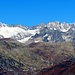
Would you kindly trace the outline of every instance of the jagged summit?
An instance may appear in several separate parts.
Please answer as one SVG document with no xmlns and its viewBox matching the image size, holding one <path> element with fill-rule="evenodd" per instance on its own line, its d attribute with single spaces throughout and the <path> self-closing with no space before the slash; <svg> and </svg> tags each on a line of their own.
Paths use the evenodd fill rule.
<svg viewBox="0 0 75 75">
<path fill-rule="evenodd" d="M 0 22 L 0 27 L 6 27 L 7 25 L 7 24 Z"/>
<path fill-rule="evenodd" d="M 4 23 L 0 22 L 0 35 L 2 39 L 2 37 L 5 38 L 12 38 L 18 40 L 20 42 L 25 43 L 26 42 L 27 43 L 34 42 L 38 41 L 36 42 L 57 42 L 70 41 L 74 41 L 75 39 L 75 34 L 74 36 L 75 32 L 75 24 L 73 23 L 64 23 L 66 22 L 61 23 L 58 21 L 54 21 L 56 22 L 50 22 L 47 24 L 42 23 L 42 24 L 35 26 L 31 28 L 24 26 L 23 26 L 20 24 L 12 26 L 13 25 L 10 26 Z"/>
</svg>

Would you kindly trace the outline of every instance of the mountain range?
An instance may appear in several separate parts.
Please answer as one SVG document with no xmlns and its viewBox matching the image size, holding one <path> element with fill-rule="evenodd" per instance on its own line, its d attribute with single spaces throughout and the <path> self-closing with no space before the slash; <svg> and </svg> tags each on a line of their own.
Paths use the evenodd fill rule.
<svg viewBox="0 0 75 75">
<path fill-rule="evenodd" d="M 73 23 L 61 23 L 57 21 L 55 22 L 50 22 L 47 24 L 42 23 L 42 24 L 31 27 L 27 27 L 22 25 L 16 25 L 12 24 L 10 25 L 3 23 L 0 22 L 0 75 L 74 75 L 75 73 L 75 24 Z"/>
<path fill-rule="evenodd" d="M 28 43 L 37 42 L 65 42 L 63 41 L 67 42 L 71 42 L 75 40 L 75 23 L 64 23 L 66 22 L 61 23 L 57 21 L 53 22 L 49 22 L 48 24 L 44 24 L 44 23 L 31 27 L 28 27 L 20 24 L 14 25 L 15 24 L 11 25 L 13 24 L 10 25 L 0 22 L 0 38 L 8 38 L 15 39 L 20 42 L 23 43 L 30 44 Z"/>
</svg>

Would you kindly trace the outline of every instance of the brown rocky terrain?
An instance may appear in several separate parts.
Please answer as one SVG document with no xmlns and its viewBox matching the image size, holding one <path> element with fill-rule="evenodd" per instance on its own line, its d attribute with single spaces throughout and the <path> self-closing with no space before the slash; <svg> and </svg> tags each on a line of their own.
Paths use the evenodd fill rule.
<svg viewBox="0 0 75 75">
<path fill-rule="evenodd" d="M 52 69 L 52 71 L 51 75 L 54 71 L 56 74 L 55 68 L 56 70 L 58 66 L 57 64 L 61 65 L 59 64 L 63 62 L 64 62 L 64 64 L 68 65 L 68 70 L 70 70 L 68 63 L 69 64 L 75 65 L 73 63 L 75 62 L 65 62 L 63 61 L 68 61 L 73 58 L 75 58 L 75 48 L 74 48 L 75 46 L 73 42 L 69 42 L 55 43 L 40 42 L 38 43 L 32 43 L 28 45 L 23 44 L 16 41 L 16 40 L 11 39 L 7 38 L 9 39 L 1 39 L 0 42 L 0 75 L 35 75 L 40 72 L 41 73 L 40 71 L 42 71 L 42 69 L 46 68 L 42 73 L 45 75 L 44 72 L 45 74 L 45 70 L 46 71 L 52 67 L 54 67 L 54 69 Z M 64 71 L 65 67 L 63 68 L 59 67 L 58 70 L 61 69 L 63 69 Z M 56 69 L 55 67 L 54 65 L 56 65 Z M 66 71 L 67 70 L 65 70 L 64 75 Z M 59 71 L 60 72 L 63 70 Z M 54 75 L 56 75 L 55 73 Z M 71 65 L 70 66 L 71 68 Z"/>
<path fill-rule="evenodd" d="M 40 71 L 40 73 L 36 75 L 75 75 L 75 62 L 70 61 L 66 61 L 64 62 L 63 62 L 50 68 L 46 68 Z"/>
</svg>

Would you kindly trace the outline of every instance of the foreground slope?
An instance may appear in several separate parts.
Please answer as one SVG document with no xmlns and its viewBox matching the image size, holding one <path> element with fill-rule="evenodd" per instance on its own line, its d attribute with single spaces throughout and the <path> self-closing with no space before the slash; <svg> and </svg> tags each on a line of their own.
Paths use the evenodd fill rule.
<svg viewBox="0 0 75 75">
<path fill-rule="evenodd" d="M 64 62 L 63 62 L 50 68 L 46 68 L 40 71 L 40 73 L 36 75 L 75 75 L 75 61 L 66 61 Z"/>
<path fill-rule="evenodd" d="M 70 42 L 54 43 L 38 42 L 40 43 L 32 43 L 28 45 L 26 45 L 15 40 L 8 38 L 4 39 L 0 39 L 0 59 L 1 57 L 0 62 L 0 69 L 3 70 L 1 69 L 8 71 L 13 71 L 14 73 L 14 75 L 16 75 L 15 72 L 19 74 L 19 71 L 26 71 L 24 72 L 28 71 L 33 72 L 33 71 L 35 72 L 37 70 L 42 70 L 44 68 L 50 67 L 54 65 L 58 64 L 64 61 L 66 61 L 70 59 L 75 57 L 75 50 L 74 45 L 75 47 L 74 43 Z"/>
</svg>

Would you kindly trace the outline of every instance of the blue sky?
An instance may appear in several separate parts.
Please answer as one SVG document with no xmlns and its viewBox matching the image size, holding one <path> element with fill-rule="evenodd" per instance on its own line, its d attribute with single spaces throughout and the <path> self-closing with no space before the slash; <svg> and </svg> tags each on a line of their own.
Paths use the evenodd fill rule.
<svg viewBox="0 0 75 75">
<path fill-rule="evenodd" d="M 75 22 L 75 0 L 0 0 L 0 22 L 3 22 L 9 24 L 22 24 L 26 26 L 32 26 L 40 24 L 43 22 L 46 23 L 53 21 L 67 22 L 70 23 Z"/>
</svg>

